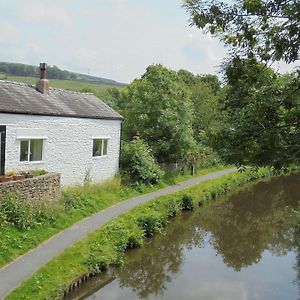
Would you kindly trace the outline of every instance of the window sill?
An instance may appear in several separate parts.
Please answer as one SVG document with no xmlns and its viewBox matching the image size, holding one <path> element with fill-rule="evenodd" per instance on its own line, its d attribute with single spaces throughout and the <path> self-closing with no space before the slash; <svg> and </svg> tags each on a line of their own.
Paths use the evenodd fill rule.
<svg viewBox="0 0 300 300">
<path fill-rule="evenodd" d="M 31 162 L 25 161 L 21 161 L 20 160 L 19 165 L 29 165 L 38 164 L 42 164 L 45 162 L 43 161 L 29 161 Z"/>
<path fill-rule="evenodd" d="M 100 156 L 93 156 L 92 159 L 101 159 L 108 158 L 108 155 L 104 155 Z"/>
</svg>

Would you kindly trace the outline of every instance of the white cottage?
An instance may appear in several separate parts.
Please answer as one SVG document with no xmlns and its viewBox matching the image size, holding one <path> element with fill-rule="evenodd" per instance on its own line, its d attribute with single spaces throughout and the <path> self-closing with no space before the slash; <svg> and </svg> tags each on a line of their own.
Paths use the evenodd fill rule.
<svg viewBox="0 0 300 300">
<path fill-rule="evenodd" d="M 82 184 L 85 179 L 100 182 L 113 176 L 117 173 L 119 165 L 121 130 L 122 116 L 108 106 L 92 94 L 74 92 L 50 88 L 46 75 L 45 64 L 41 64 L 41 78 L 35 87 L 27 84 L 0 80 L 0 134 L 1 138 L 0 157 L 0 171 L 1 175 L 9 171 L 44 169 L 48 171 L 61 173 L 61 179 L 62 185 Z"/>
</svg>

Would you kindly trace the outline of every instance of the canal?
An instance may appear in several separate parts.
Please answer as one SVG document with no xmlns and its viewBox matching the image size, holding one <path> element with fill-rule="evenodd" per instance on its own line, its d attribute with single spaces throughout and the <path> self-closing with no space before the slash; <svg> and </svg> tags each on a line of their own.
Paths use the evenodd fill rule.
<svg viewBox="0 0 300 300">
<path fill-rule="evenodd" d="M 114 269 L 90 280 L 74 293 L 69 295 L 70 299 L 132 300 L 137 299 L 166 299 L 175 300 L 188 299 L 269 300 L 298 299 L 299 295 L 300 277 L 297 266 L 297 258 L 300 252 L 296 245 L 296 241 L 299 234 L 296 229 L 297 221 L 296 211 L 300 197 L 300 175 L 292 175 L 248 185 L 243 189 L 220 198 L 201 208 L 174 218 L 163 233 L 147 241 L 145 246 L 139 249 L 130 250 L 126 256 L 126 262 L 122 268 Z"/>
</svg>

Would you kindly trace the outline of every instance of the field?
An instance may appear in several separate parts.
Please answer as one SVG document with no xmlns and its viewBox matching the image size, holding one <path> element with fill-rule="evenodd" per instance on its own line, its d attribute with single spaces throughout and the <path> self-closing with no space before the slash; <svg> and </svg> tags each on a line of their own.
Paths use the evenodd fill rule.
<svg viewBox="0 0 300 300">
<path fill-rule="evenodd" d="M 94 90 L 99 94 L 104 93 L 107 89 L 112 88 L 123 88 L 123 86 L 113 85 L 101 83 L 92 83 L 84 81 L 74 80 L 69 80 L 49 79 L 50 87 L 68 90 L 76 91 L 80 91 L 84 88 L 90 88 Z M 34 77 L 18 76 L 12 76 L 1 73 L 0 74 L 0 80 L 7 80 L 19 82 L 22 82 L 30 84 L 35 85 L 38 79 L 38 78 Z"/>
</svg>

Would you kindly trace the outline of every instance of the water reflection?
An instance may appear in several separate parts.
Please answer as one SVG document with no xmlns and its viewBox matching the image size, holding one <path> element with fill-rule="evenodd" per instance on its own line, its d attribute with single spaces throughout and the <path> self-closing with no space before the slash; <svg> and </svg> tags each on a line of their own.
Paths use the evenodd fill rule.
<svg viewBox="0 0 300 300">
<path fill-rule="evenodd" d="M 222 261 L 231 271 L 225 275 L 232 278 L 230 285 L 234 286 L 235 279 L 234 274 L 239 273 L 251 265 L 257 264 L 261 260 L 270 260 L 274 264 L 273 256 L 283 256 L 295 248 L 295 231 L 297 219 L 293 210 L 297 207 L 297 203 L 300 198 L 300 175 L 293 175 L 288 177 L 276 178 L 269 182 L 263 182 L 247 188 L 247 189 L 223 198 L 193 213 L 186 214 L 174 219 L 163 235 L 154 237 L 144 248 L 130 251 L 126 259 L 126 263 L 122 268 L 117 270 L 113 277 L 118 279 L 113 283 L 115 290 L 117 285 L 122 289 L 127 291 L 128 297 L 123 297 L 121 291 L 119 297 L 114 298 L 110 295 L 107 299 L 133 299 L 134 295 L 141 299 L 161 299 L 173 280 L 176 281 L 176 287 L 182 285 L 182 290 L 188 286 L 186 282 L 184 286 L 184 277 L 179 280 L 175 280 L 185 272 L 190 272 L 204 281 L 209 271 L 209 266 L 205 266 L 205 259 L 212 261 L 221 260 L 218 264 L 214 262 L 214 273 L 226 266 L 219 267 Z M 195 281 L 194 292 L 195 297 L 190 299 L 199 299 L 201 295 L 197 295 L 197 281 Z M 99 298 L 95 295 L 90 298 L 106 299 L 104 295 L 99 292 Z M 202 267 L 204 273 L 203 278 L 198 274 Z M 197 260 L 203 260 L 202 265 L 198 266 Z M 197 266 L 196 270 L 192 271 L 194 261 Z M 169 299 L 176 299 L 174 292 Z M 224 276 L 224 270 L 217 276 Z M 264 297 L 259 296 L 250 299 L 259 299 Z M 268 299 L 274 299 L 278 293 Z M 278 261 L 278 265 L 286 264 Z M 101 277 L 96 279 L 101 283 Z M 194 255 L 192 260 L 188 257 Z M 202 249 L 201 255 L 198 249 Z M 266 264 L 266 268 L 271 268 Z"/>
<path fill-rule="evenodd" d="M 200 212 L 196 226 L 202 228 L 208 232 L 212 233 L 212 237 L 211 242 L 216 250 L 223 258 L 224 263 L 238 271 L 243 267 L 259 262 L 262 252 L 267 249 L 275 255 L 284 255 L 293 248 L 294 242 L 295 227 L 297 220 L 293 211 L 297 206 L 297 202 L 300 198 L 300 191 L 298 187 L 300 182 L 300 176 L 292 176 L 284 178 L 277 178 L 269 183 L 263 182 L 258 184 L 253 187 L 230 196 L 230 199 L 224 201 L 222 205 L 215 203 Z"/>
</svg>

